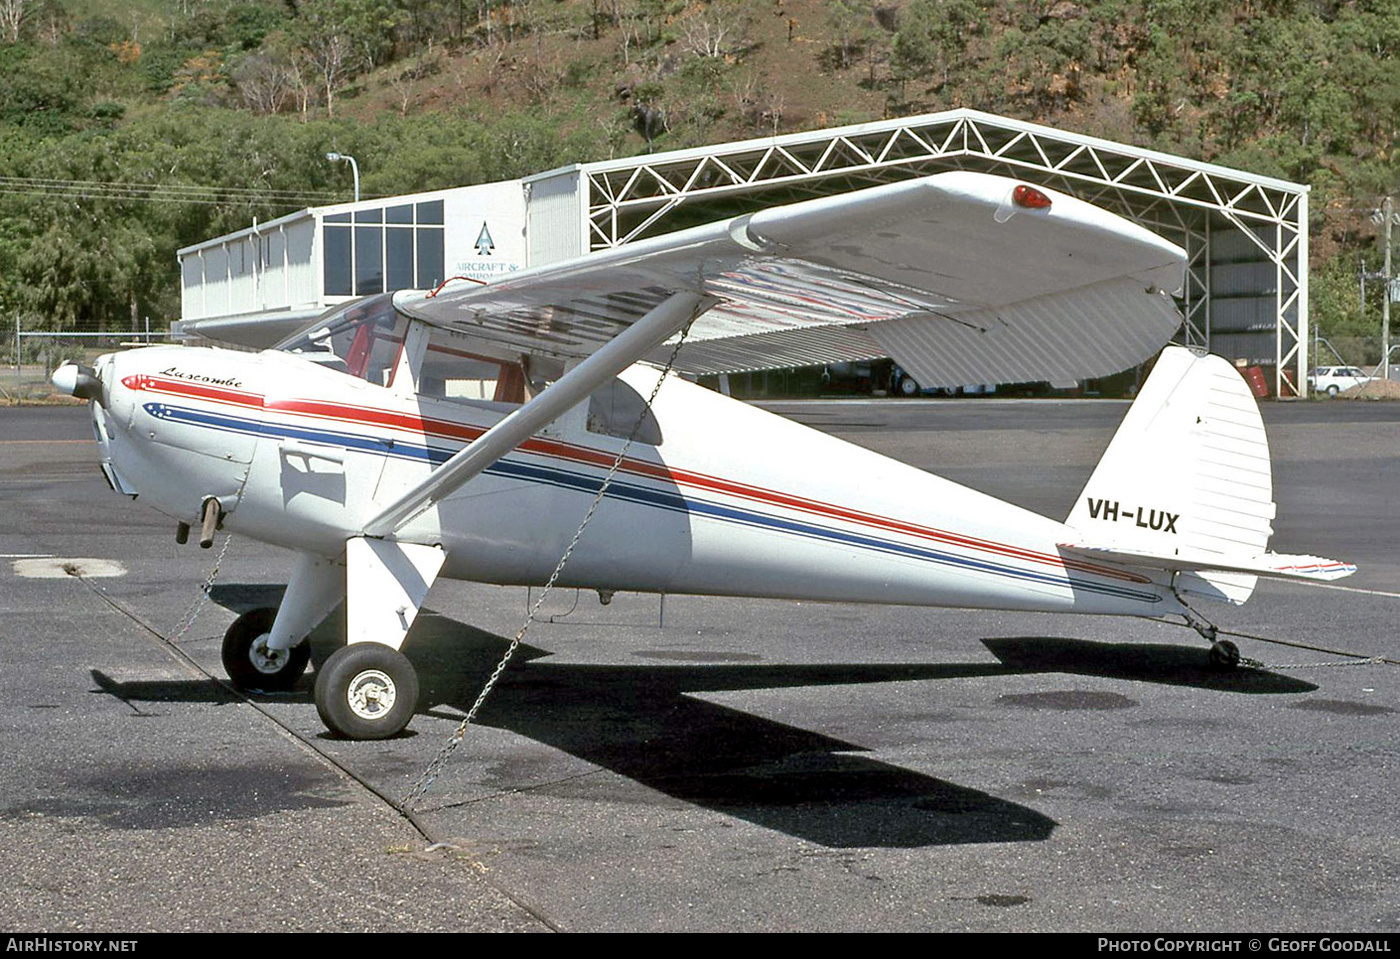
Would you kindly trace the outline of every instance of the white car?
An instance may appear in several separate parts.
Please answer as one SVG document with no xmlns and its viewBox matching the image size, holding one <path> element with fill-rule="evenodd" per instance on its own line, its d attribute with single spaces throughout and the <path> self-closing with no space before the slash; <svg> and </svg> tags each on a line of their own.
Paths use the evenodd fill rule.
<svg viewBox="0 0 1400 959">
<path fill-rule="evenodd" d="M 1316 367 L 1308 376 L 1309 391 L 1335 396 L 1340 392 L 1355 386 L 1373 381 L 1378 378 L 1365 374 L 1359 367 L 1347 366 Z"/>
</svg>

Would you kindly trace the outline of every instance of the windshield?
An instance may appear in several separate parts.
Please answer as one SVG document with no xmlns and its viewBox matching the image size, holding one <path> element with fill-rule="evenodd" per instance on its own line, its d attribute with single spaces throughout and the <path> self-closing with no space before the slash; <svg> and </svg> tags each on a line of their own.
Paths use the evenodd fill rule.
<svg viewBox="0 0 1400 959">
<path fill-rule="evenodd" d="M 393 310 L 392 292 L 353 301 L 327 311 L 306 328 L 278 344 L 274 349 L 294 354 L 380 386 L 390 386 L 403 344 L 407 318 Z"/>
</svg>

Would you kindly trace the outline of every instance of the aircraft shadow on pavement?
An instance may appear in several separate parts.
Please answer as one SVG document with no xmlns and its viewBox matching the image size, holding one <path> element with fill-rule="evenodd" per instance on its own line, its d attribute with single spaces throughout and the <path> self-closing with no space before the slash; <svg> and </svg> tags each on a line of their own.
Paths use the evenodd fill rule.
<svg viewBox="0 0 1400 959">
<path fill-rule="evenodd" d="M 1031 808 L 970 788 L 861 755 L 865 747 L 708 701 L 691 694 L 712 691 L 909 680 L 948 674 L 943 667 L 904 666 L 606 665 L 550 663 L 541 649 L 524 646 L 477 718 L 478 724 L 504 729 L 559 750 L 682 801 L 716 810 L 826 847 L 900 847 L 1045 840 L 1056 822 Z M 445 645 L 434 636 L 416 636 L 405 650 L 419 670 L 423 701 L 467 710 L 504 650 L 505 639 L 479 633 L 464 647 L 460 624 Z M 499 774 L 509 784 L 509 768 Z"/>
<path fill-rule="evenodd" d="M 1043 840 L 1056 823 L 1033 809 L 960 785 L 863 756 L 861 746 L 705 700 L 695 693 L 983 677 L 1041 672 L 1080 674 L 1248 693 L 1299 693 L 1317 688 L 1310 684 L 1254 669 L 1222 674 L 1207 667 L 1204 649 L 1189 646 L 1100 643 L 1082 640 L 1039 637 L 983 640 L 1000 663 L 884 664 L 770 664 L 736 663 L 693 665 L 555 663 L 538 647 L 524 646 L 476 721 L 528 737 L 671 796 L 829 847 L 896 847 Z M 424 702 L 467 710 L 502 654 L 507 640 L 433 614 L 421 621 L 405 650 L 419 670 Z"/>
<path fill-rule="evenodd" d="M 1249 693 L 1299 693 L 1317 688 L 1310 684 L 1254 669 L 1221 674 L 1206 668 L 1204 650 L 1190 646 L 1101 643 L 1078 639 L 1023 637 L 983 640 L 999 663 L 610 665 L 549 663 L 547 651 L 524 644 L 476 721 L 538 741 L 671 796 L 829 847 L 899 847 L 1044 840 L 1057 823 L 1033 809 L 971 788 L 862 756 L 865 747 L 707 701 L 694 693 L 983 677 L 1032 673 L 1068 673 Z M 419 673 L 422 709 L 432 714 L 440 704 L 466 711 L 509 641 L 425 609 L 403 650 Z M 101 690 L 124 699 L 225 701 L 227 693 L 215 684 L 181 681 L 117 683 L 102 677 Z M 213 593 L 214 600 L 235 609 L 276 603 L 282 588 L 233 584 Z M 313 661 L 320 664 L 339 644 L 333 618 L 312 636 Z M 298 685 L 299 695 L 309 699 L 310 675 Z"/>
<path fill-rule="evenodd" d="M 258 608 L 279 606 L 285 593 L 286 585 L 278 584 L 219 583 L 212 586 L 209 591 L 210 600 L 238 614 Z"/>
<path fill-rule="evenodd" d="M 1117 644 L 1070 638 L 1032 636 L 983 639 L 983 644 L 1003 665 L 1006 673 L 1063 673 L 1250 694 L 1297 694 L 1318 690 L 1315 684 L 1262 669 L 1242 668 L 1227 670 L 1209 667 L 1204 644 L 1191 645 L 1131 643 Z"/>
<path fill-rule="evenodd" d="M 173 703 L 201 703 L 217 705 L 231 704 L 242 701 L 237 695 L 213 679 L 201 680 L 119 680 L 96 668 L 88 670 L 95 687 L 93 691 L 111 696 L 131 706 L 139 716 L 146 713 L 135 704 L 160 702 Z"/>
</svg>

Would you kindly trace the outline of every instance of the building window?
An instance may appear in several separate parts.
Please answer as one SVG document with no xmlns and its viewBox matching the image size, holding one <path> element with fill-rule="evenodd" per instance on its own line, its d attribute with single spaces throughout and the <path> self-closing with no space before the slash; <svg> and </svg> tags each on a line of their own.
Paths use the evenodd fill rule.
<svg viewBox="0 0 1400 959">
<path fill-rule="evenodd" d="M 405 229 L 389 227 L 385 230 L 386 275 L 387 289 L 392 290 L 414 288 L 414 231 L 410 228 Z"/>
<path fill-rule="evenodd" d="M 324 271 L 325 294 L 329 296 L 344 296 L 353 295 L 353 248 L 349 214 L 337 214 L 326 217 L 323 225 Z"/>
<path fill-rule="evenodd" d="M 409 288 L 430 289 L 436 287 L 445 279 L 444 213 L 441 200 L 329 215 L 323 218 L 324 278 L 326 296 L 366 295 Z"/>
<path fill-rule="evenodd" d="M 417 280 L 416 287 L 420 289 L 433 289 L 440 285 L 445 279 L 444 231 L 442 227 L 426 228 L 419 227 L 416 232 L 417 246 Z"/>
<path fill-rule="evenodd" d="M 383 257 L 383 227 L 369 227 L 357 225 L 354 230 L 355 295 L 375 294 L 384 292 Z"/>
</svg>

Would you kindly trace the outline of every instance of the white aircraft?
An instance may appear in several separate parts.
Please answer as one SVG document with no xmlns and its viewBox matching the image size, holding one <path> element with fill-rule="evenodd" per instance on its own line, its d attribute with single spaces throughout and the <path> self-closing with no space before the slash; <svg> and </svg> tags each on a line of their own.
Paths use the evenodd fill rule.
<svg viewBox="0 0 1400 959">
<path fill-rule="evenodd" d="M 181 541 L 196 524 L 207 547 L 217 526 L 294 550 L 298 557 L 281 607 L 244 613 L 226 632 L 222 660 L 236 685 L 267 690 L 292 687 L 309 663 L 308 633 L 341 602 L 347 603 L 348 643 L 318 666 L 314 700 L 331 731 L 355 739 L 390 737 L 405 728 L 418 705 L 417 678 L 399 647 L 438 577 L 537 586 L 550 578 L 600 488 L 606 492 L 557 583 L 590 589 L 1149 616 L 1178 615 L 1213 643 L 1212 660 L 1233 665 L 1239 653 L 1187 604 L 1200 598 L 1245 602 L 1259 574 L 1333 579 L 1355 570 L 1342 562 L 1265 552 L 1274 511 L 1267 443 L 1258 410 L 1242 379 L 1224 359 L 1167 348 L 1066 521 L 1043 517 L 699 387 L 680 376 L 891 356 L 922 385 L 1079 379 L 1116 372 L 1157 353 L 1181 323 L 1171 295 L 1183 278 L 1184 252 L 1146 230 L 1069 196 L 986 174 L 951 172 L 833 197 L 794 203 L 518 273 L 494 283 L 374 296 L 333 309 L 275 348 L 254 354 L 213 348 L 154 347 L 103 356 L 92 369 L 66 365 L 53 376 L 59 387 L 90 400 L 104 471 L 112 486 L 174 518 Z M 455 395 L 494 381 L 490 400 Z"/>
</svg>

